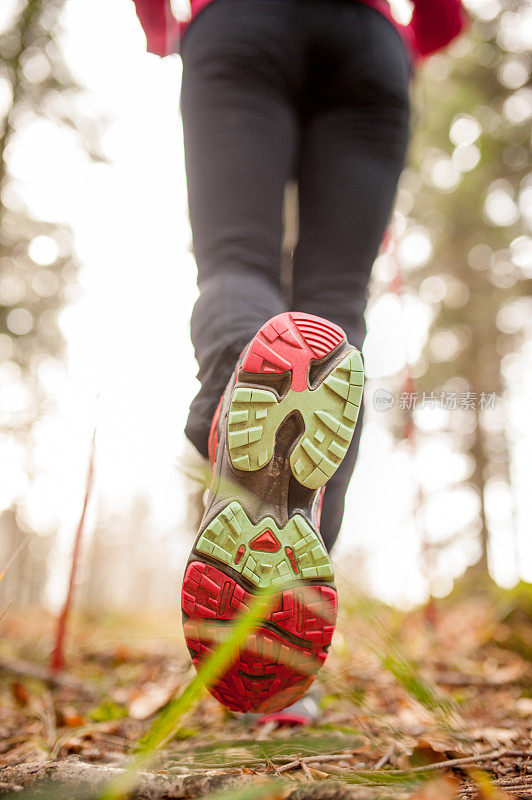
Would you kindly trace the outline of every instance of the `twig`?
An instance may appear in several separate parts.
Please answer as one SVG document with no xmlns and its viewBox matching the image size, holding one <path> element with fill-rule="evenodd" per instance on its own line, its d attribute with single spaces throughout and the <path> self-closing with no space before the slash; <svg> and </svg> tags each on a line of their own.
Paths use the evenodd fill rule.
<svg viewBox="0 0 532 800">
<path fill-rule="evenodd" d="M 311 782 L 315 780 L 314 779 L 311 773 L 309 768 L 306 764 L 304 760 L 302 760 L 301 763 L 301 768 L 307 780 L 307 781 Z"/>
<path fill-rule="evenodd" d="M 97 743 L 101 744 L 103 738 L 103 744 L 107 743 L 103 737 L 108 735 L 108 730 L 116 727 L 117 721 L 115 720 L 100 722 L 95 722 L 78 727 L 75 734 L 77 739 L 84 739 L 89 737 Z M 62 748 L 72 737 L 72 731 L 69 730 L 58 735 L 49 755 L 51 761 L 55 761 Z M 110 743 L 116 746 L 125 746 L 125 740 L 121 740 L 117 736 L 115 741 Z"/>
<path fill-rule="evenodd" d="M 71 563 L 71 568 L 68 588 L 63 607 L 57 622 L 56 636 L 50 662 L 50 668 L 52 672 L 59 672 L 64 666 L 64 643 L 68 618 L 73 598 L 74 589 L 80 554 L 87 509 L 92 491 L 94 480 L 94 463 L 95 451 L 96 429 L 94 429 L 90 448 L 83 506 L 75 537 Z"/>
<path fill-rule="evenodd" d="M 300 766 L 301 762 L 298 758 L 297 760 L 292 761 L 287 764 L 280 766 L 277 770 L 278 774 L 282 773 L 289 770 L 294 769 Z"/>
<path fill-rule="evenodd" d="M 388 750 L 379 760 L 374 766 L 374 770 L 380 770 L 391 758 L 394 752 L 394 746 L 393 743 Z"/>
<path fill-rule="evenodd" d="M 7 792 L 14 793 L 23 791 L 23 787 L 19 785 L 8 783 L 0 782 L 0 792 Z"/>
<path fill-rule="evenodd" d="M 48 750 L 51 750 L 57 737 L 56 716 L 53 697 L 48 688 L 45 688 L 42 693 L 43 709 L 42 717 L 46 733 L 46 745 Z"/>
<path fill-rule="evenodd" d="M 515 677 L 506 678 L 502 680 L 489 679 L 483 676 L 467 675 L 460 673 L 438 673 L 431 677 L 435 684 L 441 684 L 452 687 L 502 687 L 508 685 L 514 685 L 519 678 Z"/>
<path fill-rule="evenodd" d="M 288 763 L 281 766 L 277 767 L 277 773 L 280 774 L 286 771 L 296 768 L 300 764 L 299 760 L 295 760 L 297 761 L 292 761 Z"/>
<path fill-rule="evenodd" d="M 407 775 L 413 773 L 424 773 L 424 772 L 472 764 L 497 758 L 506 755 L 514 754 L 521 751 L 508 751 L 504 750 L 491 751 L 461 758 L 444 761 L 419 767 L 414 767 L 410 769 L 392 770 L 387 770 L 383 771 L 386 776 L 391 775 Z M 279 767 L 277 772 L 281 773 L 311 763 L 325 763 L 336 760 L 344 760 L 354 754 L 349 753 L 328 755 L 325 754 L 301 758 L 292 761 Z M 372 769 L 362 770 L 356 770 L 357 774 L 362 775 L 374 775 L 378 771 L 380 762 L 378 762 Z M 383 758 L 389 759 L 392 753 L 388 752 Z"/>
<path fill-rule="evenodd" d="M 499 786 L 503 787 L 515 785 L 532 785 L 532 776 L 521 776 L 523 775 L 510 778 L 496 779 L 494 782 Z"/>
<path fill-rule="evenodd" d="M 269 768 L 271 767 L 275 773 L 279 775 L 281 774 L 279 769 L 273 762 L 267 754 L 263 751 L 262 751 L 266 761 L 267 765 Z"/>
<path fill-rule="evenodd" d="M 0 583 L 5 576 L 7 572 L 15 560 L 24 548 L 29 540 L 32 534 L 28 534 L 12 554 L 8 560 L 5 566 L 0 571 Z"/>
<path fill-rule="evenodd" d="M 6 607 L 0 614 L 0 622 L 1 622 L 8 612 L 13 604 L 13 601 L 10 601 Z"/>
<path fill-rule="evenodd" d="M 503 755 L 506 751 L 504 749 L 500 750 L 487 752 L 476 755 L 429 764 L 425 766 L 415 767 L 410 769 L 392 770 L 386 770 L 386 775 L 400 775 L 415 773 L 424 773 L 424 772 L 472 764 L 497 758 Z M 358 774 L 370 774 L 375 772 L 375 768 L 372 770 L 359 770 Z"/>
<path fill-rule="evenodd" d="M 504 790 L 506 792 L 515 792 L 530 789 L 532 785 L 532 776 L 529 778 L 522 776 L 518 776 L 508 779 L 496 779 L 492 781 L 493 785 Z M 460 788 L 459 796 L 467 796 L 478 793 L 478 788 L 476 784 Z"/>
<path fill-rule="evenodd" d="M 97 695 L 96 691 L 89 685 L 78 681 L 68 676 L 64 675 L 54 674 L 47 668 L 24 661 L 15 661 L 9 662 L 0 660 L 0 671 L 7 672 L 18 676 L 41 681 L 52 687 L 65 688 L 76 692 L 90 699 L 94 699 Z"/>
<path fill-rule="evenodd" d="M 336 760 L 344 760 L 352 756 L 352 753 L 345 753 L 341 754 L 337 754 L 329 755 L 325 754 L 305 757 L 298 759 L 292 761 L 279 767 L 278 770 L 280 774 L 288 770 L 297 768 L 301 763 L 306 762 L 304 764 L 324 762 L 324 763 Z"/>
<path fill-rule="evenodd" d="M 320 772 L 327 775 L 331 777 L 338 776 L 344 776 L 347 769 L 334 765 L 336 764 L 319 763 L 318 768 Z M 312 768 L 316 771 L 316 766 Z"/>
</svg>

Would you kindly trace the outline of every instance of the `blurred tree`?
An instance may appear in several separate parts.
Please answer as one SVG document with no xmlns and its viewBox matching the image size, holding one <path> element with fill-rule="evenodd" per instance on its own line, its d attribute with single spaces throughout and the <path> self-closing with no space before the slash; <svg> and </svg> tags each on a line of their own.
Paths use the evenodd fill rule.
<svg viewBox="0 0 532 800">
<path fill-rule="evenodd" d="M 4 454 L 13 451 L 25 462 L 25 473 L 31 480 L 31 435 L 33 426 L 49 402 L 43 386 L 43 365 L 60 355 L 63 341 L 58 323 L 58 314 L 68 301 L 68 292 L 76 280 L 77 264 L 74 256 L 70 230 L 64 225 L 37 218 L 32 212 L 26 198 L 28 189 L 12 170 L 12 157 L 18 141 L 35 123 L 44 118 L 58 125 L 67 125 L 77 133 L 81 145 L 91 158 L 101 158 L 95 134 L 94 122 L 84 116 L 76 101 L 80 91 L 68 69 L 57 41 L 59 22 L 64 0 L 3 0 L 0 18 L 0 387 L 0 441 Z M 9 500 L 14 510 L 24 488 L 20 483 Z M 11 524 L 12 532 L 19 529 Z"/>
<path fill-rule="evenodd" d="M 475 580 L 487 575 L 490 529 L 486 500 L 490 482 L 501 481 L 511 497 L 510 460 L 504 410 L 505 370 L 511 355 L 523 342 L 523 329 L 530 314 L 531 245 L 526 226 L 532 174 L 527 155 L 532 100 L 527 85 L 530 68 L 526 37 L 529 6 L 516 2 L 477 3 L 472 0 L 468 4 L 473 15 L 471 30 L 444 55 L 435 55 L 421 72 L 417 91 L 423 99 L 421 115 L 413 145 L 410 169 L 405 173 L 398 196 L 398 235 L 396 251 L 399 264 L 406 272 L 404 293 L 429 305 L 432 319 L 420 361 L 412 367 L 420 397 L 433 393 L 437 404 L 443 391 L 448 408 L 446 428 L 456 447 L 470 466 L 467 480 L 479 499 L 477 519 L 467 519 L 459 535 L 478 536 L 478 560 L 471 570 Z M 512 513 L 509 507 L 505 527 L 509 547 L 514 547 Z"/>
<path fill-rule="evenodd" d="M 148 497 L 136 495 L 128 508 L 98 518 L 84 562 L 84 574 L 82 581 L 80 605 L 87 613 L 104 614 L 110 611 L 175 609 L 177 588 L 182 580 L 183 554 L 175 551 L 176 530 L 164 531 L 156 529 L 151 518 L 151 504 Z M 184 550 L 189 547 L 185 539 Z"/>
<path fill-rule="evenodd" d="M 7 570 L 0 584 L 0 614 L 13 601 L 22 606 L 38 605 L 42 599 L 42 588 L 49 574 L 48 567 L 48 560 L 53 548 L 53 540 L 51 536 L 31 535 L 28 529 L 22 526 L 14 508 L 10 508 L 0 513 L 0 571 L 7 566 Z"/>
</svg>

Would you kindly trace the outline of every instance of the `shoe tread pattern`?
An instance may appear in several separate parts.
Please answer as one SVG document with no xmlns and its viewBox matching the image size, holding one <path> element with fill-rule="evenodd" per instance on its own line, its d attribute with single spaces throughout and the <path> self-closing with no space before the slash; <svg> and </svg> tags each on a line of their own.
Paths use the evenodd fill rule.
<svg viewBox="0 0 532 800">
<path fill-rule="evenodd" d="M 238 386 L 234 390 L 229 411 L 228 424 L 228 444 L 231 461 L 234 467 L 243 471 L 255 471 L 269 463 L 274 451 L 276 432 L 286 417 L 295 410 L 300 411 L 306 430 L 289 458 L 293 475 L 301 484 L 311 489 L 317 489 L 324 485 L 334 473 L 345 456 L 354 431 L 360 405 L 363 387 L 363 371 L 360 353 L 352 349 L 316 389 L 297 392 L 291 390 L 279 401 L 272 390 Z"/>
<path fill-rule="evenodd" d="M 301 515 L 296 515 L 281 529 L 270 516 L 253 525 L 238 501 L 232 501 L 206 526 L 195 545 L 198 557 L 187 565 L 182 592 L 182 607 L 185 614 L 184 632 L 196 669 L 224 641 L 234 622 L 249 609 L 254 592 L 264 588 L 277 588 L 265 621 L 234 654 L 231 665 L 209 690 L 217 699 L 235 711 L 267 712 L 281 709 L 299 699 L 305 692 L 325 660 L 334 629 L 337 610 L 336 590 L 331 584 L 334 575 L 327 553 L 317 534 Z M 238 580 L 238 572 L 247 579 L 253 588 L 246 589 Z M 201 560 L 202 554 L 218 561 L 219 565 Z M 236 575 L 224 572 L 229 566 Z"/>
<path fill-rule="evenodd" d="M 305 585 L 280 591 L 273 597 L 267 620 L 283 631 L 301 640 L 302 646 L 307 646 L 310 652 L 317 654 L 331 643 L 336 617 L 336 590 L 330 586 L 324 585 Z M 231 621 L 248 612 L 253 600 L 253 594 L 247 591 L 234 579 L 213 565 L 198 561 L 192 561 L 187 567 L 183 583 L 182 608 L 189 618 L 204 622 L 213 621 Z"/>
<path fill-rule="evenodd" d="M 232 710 L 266 713 L 286 707 L 302 697 L 325 660 L 336 622 L 337 600 L 332 567 L 320 537 L 302 514 L 296 514 L 281 528 L 270 515 L 253 524 L 247 514 L 244 494 L 236 501 L 234 493 L 199 534 L 183 581 L 182 602 L 185 638 L 197 670 L 228 636 L 239 617 L 248 611 L 254 594 L 265 588 L 274 591 L 268 615 L 232 655 L 231 665 L 208 691 Z M 355 426 L 362 390 L 362 364 L 359 352 L 348 348 L 343 331 L 332 323 L 306 314 L 285 313 L 271 319 L 257 334 L 243 357 L 241 369 L 257 379 L 233 386 L 228 416 L 219 422 L 231 463 L 243 475 L 267 465 L 273 456 L 277 431 L 287 417 L 297 411 L 304 421 L 304 431 L 290 453 L 290 465 L 294 476 L 305 486 L 314 490 L 323 486 L 343 459 Z M 280 399 L 260 377 L 262 373 L 291 373 L 291 389 Z M 308 386 L 310 364 L 324 358 L 321 374 L 330 371 L 313 390 Z M 329 369 L 326 357 L 342 345 Z M 216 502 L 225 496 L 216 489 Z"/>
<path fill-rule="evenodd" d="M 325 660 L 326 654 L 323 650 L 315 655 L 305 649 L 285 640 L 277 633 L 264 627 L 247 636 L 246 645 L 237 652 L 230 667 L 218 681 L 208 689 L 219 701 L 233 711 L 245 712 L 266 713 L 279 710 L 295 702 L 304 695 Z M 224 639 L 224 631 L 212 623 L 199 624 L 194 618 L 184 622 L 184 634 L 196 668 L 215 652 L 216 648 Z"/>
<path fill-rule="evenodd" d="M 288 581 L 310 579 L 333 580 L 333 572 L 329 558 L 323 545 L 318 536 L 306 520 L 299 514 L 294 515 L 281 530 L 271 517 L 266 517 L 257 525 L 252 524 L 238 501 L 233 501 L 214 518 L 201 534 L 195 546 L 198 552 L 214 558 L 231 567 L 260 589 L 278 586 Z M 264 531 L 271 531 L 282 545 L 277 552 L 257 552 L 248 545 Z"/>
</svg>

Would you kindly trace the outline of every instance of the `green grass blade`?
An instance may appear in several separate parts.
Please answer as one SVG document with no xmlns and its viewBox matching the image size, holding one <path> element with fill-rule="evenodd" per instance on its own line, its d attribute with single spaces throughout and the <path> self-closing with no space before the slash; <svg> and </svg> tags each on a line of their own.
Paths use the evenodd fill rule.
<svg viewBox="0 0 532 800">
<path fill-rule="evenodd" d="M 157 717 L 151 728 L 138 744 L 138 751 L 142 753 L 152 751 L 168 740 L 174 733 L 181 717 L 190 709 L 202 693 L 204 688 L 213 685 L 232 663 L 235 651 L 239 650 L 250 633 L 258 627 L 267 614 L 271 602 L 272 592 L 257 594 L 248 613 L 239 618 L 231 629 L 231 633 L 204 663 L 195 677 L 180 696 L 170 702 Z"/>
<path fill-rule="evenodd" d="M 438 691 L 419 675 L 415 667 L 402 653 L 389 651 L 380 657 L 382 665 L 407 692 L 410 696 L 414 698 L 427 710 L 433 712 L 438 710 L 447 715 L 453 713 L 454 709 L 452 701 L 440 695 Z"/>
<path fill-rule="evenodd" d="M 180 696 L 169 702 L 156 718 L 151 727 L 138 743 L 138 752 L 124 772 L 100 796 L 100 800 L 121 800 L 127 796 L 134 784 L 138 771 L 147 767 L 156 749 L 168 741 L 175 733 L 183 717 L 200 697 L 206 687 L 213 685 L 232 663 L 235 654 L 244 644 L 248 635 L 260 626 L 261 621 L 267 616 L 273 597 L 272 590 L 259 594 L 255 597 L 248 612 L 239 618 L 231 628 L 230 633 L 226 639 L 203 664 L 195 677 Z"/>
</svg>

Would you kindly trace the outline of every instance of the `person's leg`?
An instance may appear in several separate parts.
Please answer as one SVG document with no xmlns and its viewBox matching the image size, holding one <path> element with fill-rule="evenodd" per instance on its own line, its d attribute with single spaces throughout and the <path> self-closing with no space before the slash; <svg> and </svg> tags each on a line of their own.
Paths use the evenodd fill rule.
<svg viewBox="0 0 532 800">
<path fill-rule="evenodd" d="M 191 333 L 199 368 L 200 391 L 192 403 L 185 434 L 205 456 L 210 423 L 220 397 L 242 349 L 266 320 L 285 309 L 280 286 L 280 256 L 282 237 L 282 210 L 284 186 L 294 168 L 297 126 L 291 100 L 296 72 L 292 30 L 293 5 L 282 0 L 251 1 L 217 0 L 195 19 L 182 42 L 183 76 L 181 101 L 190 214 L 200 293 L 192 315 Z"/>
<path fill-rule="evenodd" d="M 361 348 L 365 334 L 364 313 L 369 275 L 388 221 L 407 146 L 409 117 L 408 89 L 409 67 L 404 47 L 397 32 L 378 12 L 360 3 L 335 2 L 333 14 L 329 3 L 321 4 L 316 19 L 321 47 L 316 48 L 314 66 L 309 77 L 307 116 L 303 132 L 299 171 L 300 237 L 294 256 L 293 289 L 293 308 L 324 317 L 341 326 L 351 343 Z M 325 544 L 330 549 L 338 535 L 343 513 L 345 492 L 354 467 L 360 436 L 361 416 L 347 456 L 327 485 L 323 500 L 321 530 Z"/>
</svg>

